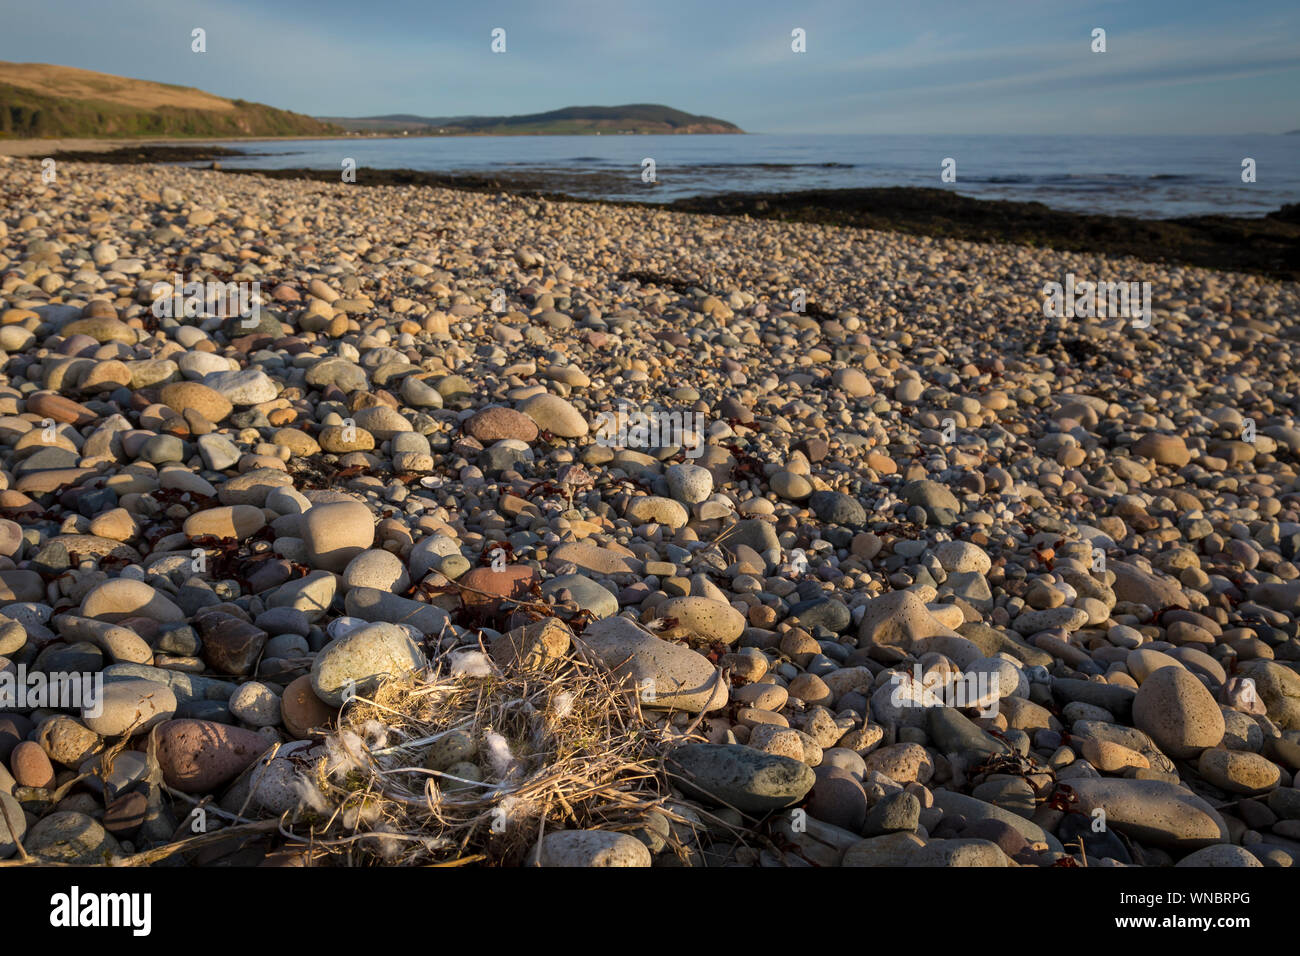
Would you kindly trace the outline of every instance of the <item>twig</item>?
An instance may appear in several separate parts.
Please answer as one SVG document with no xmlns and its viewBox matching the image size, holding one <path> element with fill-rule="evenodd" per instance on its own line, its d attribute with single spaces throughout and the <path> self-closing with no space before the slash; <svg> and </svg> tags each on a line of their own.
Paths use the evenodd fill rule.
<svg viewBox="0 0 1300 956">
<path fill-rule="evenodd" d="M 147 866 L 180 852 L 190 851 L 238 837 L 252 834 L 269 832 L 277 828 L 277 821 L 271 820 L 249 821 L 249 822 L 201 834 L 138 853 L 119 861 L 115 861 L 113 865 L 122 867 Z"/>
<path fill-rule="evenodd" d="M 10 838 L 13 842 L 20 856 L 21 862 L 28 863 L 33 859 L 25 849 L 17 827 L 13 822 L 7 802 L 0 799 L 0 812 L 3 816 Z"/>
</svg>

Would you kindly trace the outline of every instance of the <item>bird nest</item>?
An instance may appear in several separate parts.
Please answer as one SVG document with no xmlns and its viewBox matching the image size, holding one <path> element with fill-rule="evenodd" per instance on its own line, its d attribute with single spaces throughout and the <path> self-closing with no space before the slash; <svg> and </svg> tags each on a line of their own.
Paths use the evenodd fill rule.
<svg viewBox="0 0 1300 956">
<path fill-rule="evenodd" d="M 654 809 L 672 819 L 660 760 L 666 739 L 617 678 L 575 651 L 541 670 L 512 664 L 501 669 L 476 651 L 467 667 L 464 652 L 439 655 L 420 675 L 384 682 L 368 699 L 356 698 L 343 709 L 338 728 L 325 739 L 325 755 L 301 771 L 306 793 L 301 808 L 281 821 L 281 834 L 348 865 L 530 865 L 536 861 L 535 849 L 547 830 L 593 828 L 629 832 L 644 828 L 646 815 Z M 465 759 L 447 768 L 429 756 L 455 734 Z"/>
</svg>

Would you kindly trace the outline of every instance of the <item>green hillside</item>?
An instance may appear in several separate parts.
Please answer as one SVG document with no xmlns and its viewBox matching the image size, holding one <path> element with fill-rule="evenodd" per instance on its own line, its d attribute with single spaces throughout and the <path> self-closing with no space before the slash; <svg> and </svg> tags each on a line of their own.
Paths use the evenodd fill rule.
<svg viewBox="0 0 1300 956">
<path fill-rule="evenodd" d="M 229 100 L 181 87 L 113 77 L 49 65 L 0 63 L 0 138 L 71 137 L 99 138 L 154 136 L 232 137 L 249 136 L 324 135 L 342 132 L 337 127 L 314 118 L 243 100 Z"/>
</svg>

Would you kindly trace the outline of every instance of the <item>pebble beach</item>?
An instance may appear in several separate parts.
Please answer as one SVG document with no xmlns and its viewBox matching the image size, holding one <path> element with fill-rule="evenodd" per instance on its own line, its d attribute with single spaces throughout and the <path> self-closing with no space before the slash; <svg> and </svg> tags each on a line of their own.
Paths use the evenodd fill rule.
<svg viewBox="0 0 1300 956">
<path fill-rule="evenodd" d="M 854 228 L 442 189 L 296 181 L 176 167 L 60 162 L 50 183 L 38 158 L 0 157 L 0 674 L 0 864 L 354 865 L 444 862 L 547 866 L 1291 867 L 1300 857 L 1300 285 L 1258 275 Z M 1151 318 L 1045 315 L 1044 287 L 1071 278 L 1150 285 Z M 101 691 L 92 702 L 34 698 L 70 675 Z M 610 429 L 624 415 L 664 427 Z"/>
</svg>

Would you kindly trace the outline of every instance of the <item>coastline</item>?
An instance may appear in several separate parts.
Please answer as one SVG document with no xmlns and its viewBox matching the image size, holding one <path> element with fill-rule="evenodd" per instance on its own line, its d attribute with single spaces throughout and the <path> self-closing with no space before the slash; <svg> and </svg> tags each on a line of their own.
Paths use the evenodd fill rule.
<svg viewBox="0 0 1300 956">
<path fill-rule="evenodd" d="M 352 137 L 341 135 L 317 135 L 183 138 L 173 137 L 130 137 L 113 139 L 69 137 L 0 139 L 0 156 L 22 157 L 53 156 L 59 153 L 75 152 L 110 154 L 138 147 L 172 148 L 176 149 L 214 147 L 219 143 L 236 142 L 247 143 L 322 140 L 352 138 L 360 140 L 371 139 L 410 139 L 399 134 L 370 134 Z"/>
<path fill-rule="evenodd" d="M 151 147 L 198 148 L 231 142 L 251 143 L 309 141 L 344 139 L 361 141 L 395 139 L 399 140 L 457 138 L 480 138 L 497 136 L 528 137 L 555 135 L 609 136 L 672 135 L 720 135 L 739 136 L 750 135 L 747 130 L 699 133 L 671 133 L 667 132 L 645 133 L 568 133 L 560 134 L 543 132 L 493 133 L 468 132 L 404 134 L 400 132 L 366 133 L 344 133 L 323 135 L 195 137 L 127 137 L 111 139 L 74 137 L 26 138 L 7 139 L 0 136 L 0 156 L 26 157 L 50 155 L 59 152 L 79 152 L 105 154 L 140 146 Z"/>
<path fill-rule="evenodd" d="M 842 226 L 977 242 L 1010 244 L 1068 252 L 1131 256 L 1146 262 L 1193 266 L 1259 275 L 1289 281 L 1300 281 L 1300 204 L 1292 204 L 1258 218 L 1212 215 L 1157 219 L 1079 213 L 1051 208 L 1041 203 L 978 199 L 935 188 L 897 187 L 703 195 L 660 203 L 580 197 L 552 188 L 564 177 L 544 174 L 470 175 L 406 169 L 358 168 L 357 186 L 426 186 L 472 192 L 500 192 L 555 201 L 638 207 L 701 214 Z M 305 168 L 273 169 L 222 168 L 220 158 L 243 154 L 212 143 L 152 140 L 136 143 L 66 140 L 60 148 L 25 154 L 49 156 L 58 160 L 117 164 L 174 163 L 213 160 L 218 171 L 274 179 L 338 182 L 338 171 Z M 327 139 L 333 137 L 290 137 L 282 139 Z"/>
</svg>

